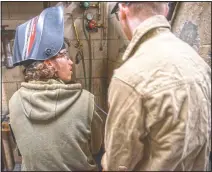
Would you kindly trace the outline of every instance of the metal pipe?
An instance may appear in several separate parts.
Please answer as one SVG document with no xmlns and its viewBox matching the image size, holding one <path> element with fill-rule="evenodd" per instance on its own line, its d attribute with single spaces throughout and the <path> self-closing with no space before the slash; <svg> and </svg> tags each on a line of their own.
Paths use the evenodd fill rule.
<svg viewBox="0 0 212 172">
<path fill-rule="evenodd" d="M 92 78 L 92 61 L 91 46 L 91 36 L 89 32 L 89 39 L 88 43 L 89 53 L 89 91 L 91 92 Z"/>
<path fill-rule="evenodd" d="M 85 88 L 87 89 L 86 75 L 85 66 L 84 56 L 82 47 L 82 43 L 80 42 L 79 37 L 77 30 L 77 28 L 74 21 L 73 17 L 71 14 L 71 18 L 75 33 L 77 40 L 78 44 L 77 42 L 78 46 L 77 46 L 80 52 L 82 61 L 83 69 L 85 84 Z"/>
<path fill-rule="evenodd" d="M 102 26 L 101 33 L 101 39 L 100 46 L 99 50 L 102 51 L 103 50 L 103 46 L 104 32 L 104 27 L 103 27 Z M 103 19 L 102 24 L 104 26 L 104 2 L 103 3 L 103 18 L 102 21 Z M 101 13 L 100 15 L 101 10 L 100 9 L 99 13 L 98 17 L 99 15 L 99 19 L 100 21 Z M 99 3 L 99 10 L 100 8 L 100 1 Z"/>
<path fill-rule="evenodd" d="M 174 9 L 170 23 L 170 24 L 172 27 L 175 20 L 178 9 L 179 11 L 180 6 L 180 2 L 177 2 Z"/>
<path fill-rule="evenodd" d="M 83 31 L 87 41 L 88 41 L 88 36 L 86 31 L 85 20 L 85 10 L 83 13 L 83 18 L 82 23 L 83 21 L 82 25 L 83 23 Z"/>
<path fill-rule="evenodd" d="M 105 2 L 103 2 L 103 27 L 104 25 L 103 30 L 103 39 L 105 39 L 106 35 L 106 24 L 105 11 Z"/>
<path fill-rule="evenodd" d="M 101 18 L 101 6 L 99 1 L 98 3 L 94 4 L 90 4 L 90 7 L 97 8 L 98 8 L 98 20 L 102 19 Z"/>
<path fill-rule="evenodd" d="M 104 39 L 105 40 L 106 36 L 106 27 L 107 29 L 106 24 L 105 13 L 106 15 L 105 8 L 105 4 L 103 1 L 103 8 L 102 17 L 103 15 L 102 19 L 103 21 L 101 29 L 102 28 L 101 32 L 102 30 L 102 39 L 101 37 L 102 41 L 103 42 Z M 101 42 L 100 49 L 101 50 L 103 50 L 103 47 L 105 46 L 106 40 L 104 43 L 104 45 L 103 44 L 103 43 L 102 44 Z"/>
<path fill-rule="evenodd" d="M 83 21 L 82 19 L 83 23 L 83 31 L 87 41 L 89 53 L 89 88 L 88 89 L 91 93 L 91 91 L 92 79 L 91 81 L 92 77 L 92 61 L 91 46 L 91 38 L 89 33 L 89 38 L 86 31 L 85 20 L 85 10 L 83 13 Z"/>
<path fill-rule="evenodd" d="M 102 19 L 101 18 L 101 6 L 99 1 L 98 3 L 98 20 Z"/>
<path fill-rule="evenodd" d="M 100 41 L 100 45 L 99 50 L 102 51 L 103 49 L 103 34 L 104 24 L 97 24 L 98 29 L 99 28 L 102 28 L 100 32 L 100 38 L 101 36 Z M 99 1 L 98 4 L 98 20 L 101 20 L 101 6 Z M 103 20 L 104 22 L 104 17 Z"/>
<path fill-rule="evenodd" d="M 90 7 L 98 8 L 98 4 L 90 4 Z"/>
<path fill-rule="evenodd" d="M 74 20 L 73 22 L 74 28 L 77 40 L 79 44 L 79 46 L 81 46 L 78 34 L 76 26 Z M 73 16 L 72 19 L 73 21 Z"/>
</svg>

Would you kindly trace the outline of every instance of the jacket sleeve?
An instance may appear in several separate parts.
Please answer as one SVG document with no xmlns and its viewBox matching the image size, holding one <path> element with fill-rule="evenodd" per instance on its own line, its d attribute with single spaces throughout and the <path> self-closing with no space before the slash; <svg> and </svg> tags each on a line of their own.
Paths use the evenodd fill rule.
<svg viewBox="0 0 212 172">
<path fill-rule="evenodd" d="M 94 112 L 91 124 L 91 151 L 93 155 L 97 154 L 99 152 L 102 145 L 103 140 L 104 128 L 104 123 L 102 118 L 95 110 Z"/>
<path fill-rule="evenodd" d="M 142 99 L 139 93 L 131 87 L 125 83 L 116 78 L 112 78 L 108 94 L 109 112 L 106 122 L 105 135 L 105 153 L 103 157 L 102 162 L 103 170 L 106 171 L 110 170 L 111 171 L 120 170 L 118 171 L 133 170 L 138 162 L 142 160 L 144 145 L 142 141 L 146 134 L 145 129 L 144 110 L 142 107 Z"/>
</svg>

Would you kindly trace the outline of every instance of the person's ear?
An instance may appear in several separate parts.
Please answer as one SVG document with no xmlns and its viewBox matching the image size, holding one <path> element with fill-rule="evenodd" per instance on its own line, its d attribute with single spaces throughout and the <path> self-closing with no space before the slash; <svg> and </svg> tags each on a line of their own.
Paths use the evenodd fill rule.
<svg viewBox="0 0 212 172">
<path fill-rule="evenodd" d="M 122 3 L 117 4 L 119 5 L 119 11 L 120 17 L 119 15 L 120 19 L 121 20 L 126 20 L 126 5 Z"/>
<path fill-rule="evenodd" d="M 45 65 L 49 66 L 53 66 L 51 61 L 49 60 L 45 60 L 44 63 Z"/>
<path fill-rule="evenodd" d="M 57 69 L 55 63 L 51 60 L 48 59 L 44 61 L 44 65 L 45 64 L 49 67 L 53 67 L 56 71 Z"/>
</svg>

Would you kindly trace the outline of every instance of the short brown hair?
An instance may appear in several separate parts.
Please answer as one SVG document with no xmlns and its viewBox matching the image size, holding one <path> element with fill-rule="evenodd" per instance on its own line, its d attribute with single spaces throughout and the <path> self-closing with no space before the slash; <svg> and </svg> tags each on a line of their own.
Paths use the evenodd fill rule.
<svg viewBox="0 0 212 172">
<path fill-rule="evenodd" d="M 54 68 L 50 66 L 47 66 L 44 62 L 40 61 L 35 61 L 37 62 L 34 62 L 30 65 L 25 68 L 23 72 L 24 74 L 25 80 L 26 82 L 34 80 L 41 80 L 56 79 L 58 78 L 56 74 L 56 72 Z"/>
<path fill-rule="evenodd" d="M 138 14 L 144 15 L 142 14 L 149 15 L 158 15 L 162 14 L 162 13 L 164 9 L 164 7 L 167 2 L 134 2 L 129 4 L 129 8 L 130 8 L 134 16 L 135 15 L 140 15 Z"/>
</svg>

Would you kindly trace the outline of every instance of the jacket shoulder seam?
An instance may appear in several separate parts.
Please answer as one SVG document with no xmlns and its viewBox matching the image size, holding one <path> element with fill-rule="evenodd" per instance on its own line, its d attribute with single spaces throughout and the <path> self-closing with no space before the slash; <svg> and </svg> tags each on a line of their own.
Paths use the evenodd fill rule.
<svg viewBox="0 0 212 172">
<path fill-rule="evenodd" d="M 133 91 L 134 91 L 142 97 L 144 97 L 144 92 L 138 92 L 138 89 L 137 91 L 136 86 L 133 86 L 124 80 L 118 77 L 114 76 L 113 78 L 118 80 L 124 84 L 130 87 L 130 89 L 131 87 Z"/>
<path fill-rule="evenodd" d="M 178 81 L 170 83 L 166 85 L 162 86 L 162 88 L 158 88 L 154 90 L 149 92 L 145 92 L 143 91 L 139 92 L 136 88 L 140 82 L 134 86 L 133 86 L 129 83 L 122 79 L 118 77 L 114 76 L 113 78 L 117 79 L 123 83 L 129 86 L 130 87 L 136 92 L 143 98 L 147 98 L 159 93 L 165 90 L 166 90 L 179 87 L 183 85 L 184 85 L 194 82 L 191 80 L 186 82 L 183 80 Z"/>
</svg>

